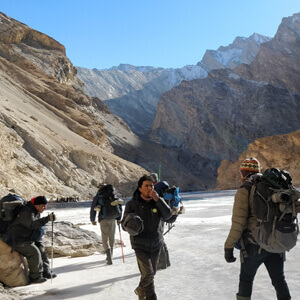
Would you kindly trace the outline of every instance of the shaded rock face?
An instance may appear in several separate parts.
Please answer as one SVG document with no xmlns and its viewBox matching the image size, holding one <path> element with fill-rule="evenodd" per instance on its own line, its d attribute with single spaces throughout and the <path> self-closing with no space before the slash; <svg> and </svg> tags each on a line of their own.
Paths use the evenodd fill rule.
<svg viewBox="0 0 300 300">
<path fill-rule="evenodd" d="M 158 111 L 152 129 L 152 138 L 158 143 L 175 146 L 187 152 L 200 153 L 205 158 L 215 160 L 237 158 L 250 142 L 260 137 L 290 132 L 300 128 L 299 112 L 300 108 L 300 95 L 288 91 L 263 82 L 250 81 L 236 75 L 229 70 L 210 72 L 209 77 L 203 80 L 196 80 L 183 83 L 178 87 L 163 95 L 158 107 Z M 281 117 L 288 114 L 288 119 Z"/>
<path fill-rule="evenodd" d="M 210 72 L 207 78 L 182 83 L 168 92 L 162 95 L 153 124 L 151 139 L 167 146 L 176 146 L 189 156 L 193 156 L 196 152 L 201 155 L 202 161 L 208 164 L 216 176 L 216 171 L 222 160 L 235 161 L 241 153 L 247 149 L 248 144 L 259 138 L 274 135 L 283 134 L 295 131 L 300 128 L 300 96 L 296 88 L 292 88 L 292 84 L 288 83 L 291 77 L 297 76 L 296 57 L 299 62 L 299 48 L 295 36 L 299 35 L 298 16 L 294 16 L 283 22 L 284 26 L 280 25 L 275 39 L 263 44 L 257 56 L 249 66 L 243 65 L 233 70 L 214 70 Z M 284 54 L 279 61 L 278 55 L 283 45 L 277 41 L 285 40 L 284 48 L 289 50 L 291 56 Z M 280 65 L 285 72 L 274 72 L 274 68 L 279 68 Z M 211 170 L 197 170 L 202 174 L 208 174 Z M 273 50 L 266 54 L 265 48 Z M 290 24 L 287 31 L 286 27 L 286 23 Z M 271 79 L 271 75 L 279 80 Z M 280 86 L 280 82 L 287 83 Z M 296 66 L 292 69 L 293 62 Z"/>
<path fill-rule="evenodd" d="M 260 48 L 260 44 L 269 41 L 270 38 L 257 34 L 254 34 L 248 38 L 239 37 L 230 45 L 226 47 L 221 47 L 217 50 L 207 50 L 201 62 L 196 65 L 190 65 L 175 69 L 169 69 L 149 67 L 137 67 L 130 65 L 122 64 L 117 67 L 113 67 L 107 70 L 87 69 L 78 67 L 78 76 L 85 84 L 85 89 L 90 96 L 95 96 L 103 99 L 111 111 L 123 119 L 129 126 L 133 132 L 139 135 L 147 134 L 152 124 L 160 97 L 165 92 L 178 85 L 184 80 L 191 80 L 201 78 L 205 78 L 210 70 L 224 68 L 233 68 L 243 63 L 248 63 L 252 61 Z"/>
<path fill-rule="evenodd" d="M 112 154 L 113 149 L 106 137 L 103 120 L 107 115 L 111 114 L 105 105 L 96 105 L 82 90 L 82 84 L 76 77 L 76 70 L 66 56 L 64 47 L 53 39 L 1 13 L 0 14 L 0 155 L 2 163 L 0 169 L 0 192 L 5 195 L 11 189 L 26 199 L 30 198 L 39 194 L 44 194 L 49 198 L 65 197 L 70 196 L 88 199 L 96 193 L 98 185 L 104 182 L 109 182 L 115 185 L 120 193 L 131 193 L 139 177 L 146 173 L 145 170 Z M 114 126 L 121 128 L 125 125 L 120 122 Z"/>
<path fill-rule="evenodd" d="M 240 166 L 243 160 L 250 157 L 256 157 L 262 165 L 263 171 L 269 168 L 275 167 L 281 169 L 283 169 L 289 172 L 293 180 L 292 182 L 295 187 L 299 187 L 300 185 L 300 130 L 287 134 L 262 138 L 257 140 L 249 145 L 246 151 L 243 152 L 239 157 L 237 161 L 230 161 L 224 160 L 218 169 L 217 188 L 221 190 L 226 189 L 234 189 L 240 187 L 241 181 L 239 170 Z"/>
<path fill-rule="evenodd" d="M 27 269 L 24 259 L 20 254 L 15 251 L 11 254 L 11 247 L 10 247 L 0 239 L 0 281 L 6 285 L 10 287 L 23 286 L 29 284 Z"/>
</svg>

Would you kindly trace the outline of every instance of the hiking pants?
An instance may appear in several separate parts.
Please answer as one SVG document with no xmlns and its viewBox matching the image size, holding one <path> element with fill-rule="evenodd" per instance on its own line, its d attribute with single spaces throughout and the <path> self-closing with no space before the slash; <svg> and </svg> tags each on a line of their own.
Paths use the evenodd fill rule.
<svg viewBox="0 0 300 300">
<path fill-rule="evenodd" d="M 100 227 L 102 240 L 102 244 L 104 249 L 104 251 L 107 251 L 109 249 L 113 249 L 115 241 L 115 235 L 116 223 L 115 219 L 104 219 L 100 221 Z"/>
<path fill-rule="evenodd" d="M 40 251 L 43 264 L 43 274 L 44 278 L 48 273 L 48 275 L 51 274 L 50 268 L 50 264 L 46 253 L 45 250 L 43 243 L 40 241 L 36 241 L 35 244 L 39 249 Z"/>
<path fill-rule="evenodd" d="M 246 248 L 248 255 L 241 264 L 240 277 L 238 296 L 247 297 L 251 297 L 254 278 L 257 271 L 261 264 L 263 263 L 265 266 L 271 279 L 273 285 L 276 291 L 277 297 L 278 300 L 290 300 L 291 298 L 288 286 L 285 279 L 284 272 L 284 266 L 285 254 L 271 253 L 261 249 L 260 254 L 258 245 L 248 244 Z"/>
<path fill-rule="evenodd" d="M 143 250 L 137 249 L 135 249 L 136 256 L 138 265 L 141 275 L 139 286 L 144 290 L 146 297 L 147 300 L 155 300 L 157 299 L 155 291 L 154 282 L 154 276 L 156 273 L 157 266 L 160 249 L 157 250 L 153 252 L 148 252 Z"/>
<path fill-rule="evenodd" d="M 26 257 L 28 263 L 29 271 L 29 278 L 32 280 L 38 279 L 38 278 L 42 277 L 43 273 L 43 262 L 40 250 L 39 249 L 35 244 L 34 242 L 30 241 L 25 241 L 14 246 L 14 250 L 18 252 L 25 257 Z"/>
</svg>

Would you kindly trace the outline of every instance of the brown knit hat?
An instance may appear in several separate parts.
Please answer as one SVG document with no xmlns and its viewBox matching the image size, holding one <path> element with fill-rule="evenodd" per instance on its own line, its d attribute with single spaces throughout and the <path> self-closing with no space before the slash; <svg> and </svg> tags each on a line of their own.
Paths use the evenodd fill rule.
<svg viewBox="0 0 300 300">
<path fill-rule="evenodd" d="M 240 169 L 241 172 L 244 177 L 251 173 L 256 173 L 261 172 L 261 166 L 259 162 L 256 158 L 246 158 L 242 163 Z"/>
</svg>

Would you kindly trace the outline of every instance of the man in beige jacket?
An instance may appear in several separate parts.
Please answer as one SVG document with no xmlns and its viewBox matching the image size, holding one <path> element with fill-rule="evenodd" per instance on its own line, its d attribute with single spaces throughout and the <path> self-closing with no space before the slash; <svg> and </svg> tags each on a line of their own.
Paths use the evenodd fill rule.
<svg viewBox="0 0 300 300">
<path fill-rule="evenodd" d="M 277 299 L 283 300 L 287 300 L 291 299 L 288 286 L 285 279 L 284 272 L 284 267 L 285 253 L 271 253 L 266 251 L 258 246 L 252 236 L 252 231 L 256 226 L 257 220 L 253 213 L 253 207 L 249 200 L 249 195 L 251 186 L 261 175 L 261 169 L 260 164 L 256 158 L 250 158 L 244 160 L 240 168 L 242 183 L 241 187 L 237 190 L 234 201 L 231 228 L 225 244 L 225 260 L 229 263 L 233 262 L 237 259 L 233 255 L 233 249 L 239 241 L 242 245 L 241 262 L 239 288 L 236 298 L 238 300 L 250 300 L 251 298 L 254 277 L 260 265 L 264 264 L 268 272 L 277 295 Z"/>
</svg>

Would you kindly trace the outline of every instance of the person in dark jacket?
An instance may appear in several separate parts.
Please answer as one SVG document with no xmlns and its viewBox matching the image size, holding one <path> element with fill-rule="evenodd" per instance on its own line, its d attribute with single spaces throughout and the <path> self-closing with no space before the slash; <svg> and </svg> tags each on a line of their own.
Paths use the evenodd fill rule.
<svg viewBox="0 0 300 300">
<path fill-rule="evenodd" d="M 102 213 L 103 211 L 103 206 L 99 204 L 98 196 L 100 196 L 99 191 L 102 189 L 100 188 L 97 194 L 93 199 L 91 206 L 90 213 L 90 220 L 93 225 L 97 225 L 96 218 L 96 214 L 98 210 L 98 221 L 100 225 L 100 228 L 103 248 L 106 255 L 106 262 L 109 266 L 113 264 L 112 257 L 113 259 L 113 250 L 115 242 L 116 221 L 121 220 L 122 210 L 122 206 L 123 200 L 119 198 L 114 193 L 114 189 L 112 185 L 106 185 L 112 187 L 112 200 L 109 205 L 115 206 L 119 205 L 118 206 L 120 214 L 115 218 L 105 218 Z"/>
<path fill-rule="evenodd" d="M 12 249 L 18 252 L 22 255 L 27 258 L 29 270 L 29 278 L 31 283 L 40 283 L 44 282 L 48 279 L 56 277 L 56 274 L 52 273 L 51 274 L 49 261 L 46 254 L 44 246 L 42 242 L 42 238 L 44 231 L 43 226 L 50 221 L 55 221 L 56 217 L 53 213 L 41 218 L 40 215 L 47 207 L 48 200 L 43 196 L 37 196 L 39 197 L 32 198 L 20 211 L 16 218 L 9 227 L 8 232 L 4 235 L 4 239 L 12 248 Z"/>
<path fill-rule="evenodd" d="M 154 190 L 153 182 L 150 176 L 144 175 L 138 180 L 138 186 L 133 195 L 132 199 L 126 203 L 125 209 L 122 221 L 122 226 L 124 230 L 129 232 L 130 236 L 131 245 L 135 252 L 138 265 L 141 275 L 139 286 L 135 289 L 135 293 L 139 296 L 139 299 L 155 300 L 157 298 L 154 285 L 154 276 L 156 272 L 159 254 L 163 241 L 163 220 L 167 220 L 171 217 L 172 213 L 171 209 L 161 197 Z"/>
</svg>

